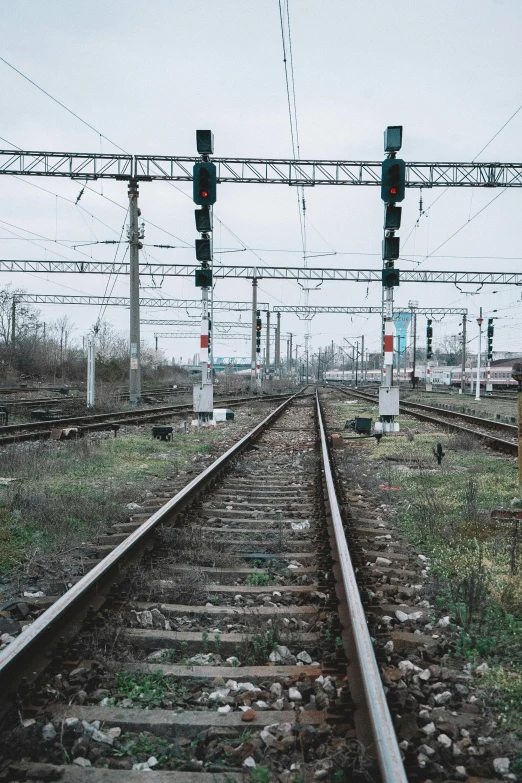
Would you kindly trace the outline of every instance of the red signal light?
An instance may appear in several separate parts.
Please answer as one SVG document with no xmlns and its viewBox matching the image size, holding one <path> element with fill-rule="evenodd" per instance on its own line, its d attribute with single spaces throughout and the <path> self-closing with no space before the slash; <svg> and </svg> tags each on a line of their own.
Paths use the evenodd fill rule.
<svg viewBox="0 0 522 783">
<path fill-rule="evenodd" d="M 201 195 L 203 198 L 207 198 L 208 196 L 208 191 L 204 190 L 202 192 L 201 190 Z"/>
<path fill-rule="evenodd" d="M 390 194 L 392 195 L 396 195 L 397 193 L 397 188 L 393 187 L 391 188 L 390 189 Z"/>
</svg>

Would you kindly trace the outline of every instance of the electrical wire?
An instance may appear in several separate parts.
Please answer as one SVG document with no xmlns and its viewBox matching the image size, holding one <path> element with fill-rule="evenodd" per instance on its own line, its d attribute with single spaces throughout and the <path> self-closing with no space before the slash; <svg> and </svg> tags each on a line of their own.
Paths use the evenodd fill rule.
<svg viewBox="0 0 522 783">
<path fill-rule="evenodd" d="M 105 300 L 100 307 L 97 323 L 98 327 L 106 311 L 108 303 L 107 294 L 108 288 L 110 283 L 111 275 L 109 275 L 107 280 L 103 297 Z M 122 224 L 122 226 L 117 247 L 114 255 L 113 264 L 116 264 L 117 257 L 119 250 L 121 241 L 125 227 L 129 210 L 128 208 Z M 111 289 L 111 295 L 116 283 L 119 274 L 116 273 L 115 279 Z M 123 259 L 124 259 L 126 254 L 124 254 Z M 127 249 L 128 251 L 128 244 Z"/>
<path fill-rule="evenodd" d="M 40 86 L 29 77 L 9 62 L 4 58 L 0 56 L 0 60 L 6 64 L 10 68 L 48 97 L 89 128 L 99 135 L 100 138 L 104 138 L 111 144 L 125 154 L 129 154 L 129 153 L 93 126 Z"/>
<path fill-rule="evenodd" d="M 475 162 L 482 153 L 497 137 L 522 109 L 522 103 L 509 118 L 474 157 L 471 162 Z M 432 207 L 448 192 L 449 188 L 445 188 L 442 192 L 426 209 L 424 214 L 427 216 Z M 420 219 L 420 215 L 419 217 L 403 243 L 403 247 L 410 237 L 413 229 Z M 426 258 L 432 255 L 430 253 Z M 471 204 L 470 209 L 471 211 Z"/>
<path fill-rule="evenodd" d="M 421 261 L 417 262 L 419 264 L 431 257 L 434 253 L 446 244 L 468 225 L 495 201 L 507 191 L 507 188 L 504 188 L 483 207 L 476 213 L 470 218 L 461 226 L 450 236 L 440 244 L 435 249 L 432 253 L 428 253 Z"/>
</svg>

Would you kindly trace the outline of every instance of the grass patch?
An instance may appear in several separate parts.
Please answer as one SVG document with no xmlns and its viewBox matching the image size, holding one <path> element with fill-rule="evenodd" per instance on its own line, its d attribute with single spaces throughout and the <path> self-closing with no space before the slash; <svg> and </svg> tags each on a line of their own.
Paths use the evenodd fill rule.
<svg viewBox="0 0 522 783">
<path fill-rule="evenodd" d="M 522 736 L 522 669 L 508 669 L 501 667 L 497 667 L 485 675 L 482 679 L 481 684 L 487 704 L 494 710 L 499 723 L 504 728 L 515 732 L 520 739 Z"/>
<path fill-rule="evenodd" d="M 261 586 L 270 585 L 274 583 L 274 581 L 268 572 L 264 571 L 259 571 L 252 574 L 247 575 L 245 580 L 245 584 L 249 586 Z"/>
<path fill-rule="evenodd" d="M 488 657 L 492 662 L 521 661 L 520 639 L 522 635 L 522 598 L 521 561 L 510 571 L 514 530 L 510 524 L 491 521 L 491 509 L 496 506 L 507 506 L 519 495 L 516 461 L 485 450 L 476 439 L 464 439 L 444 429 L 437 431 L 408 416 L 400 416 L 401 436 L 384 437 L 378 445 L 368 441 L 362 441 L 352 453 L 366 457 L 366 464 L 373 462 L 383 484 L 400 487 L 398 492 L 381 492 L 381 502 L 392 505 L 395 520 L 404 538 L 414 543 L 431 559 L 426 595 L 439 609 L 438 614 L 450 614 L 456 630 L 456 654 L 470 660 Z M 351 415 L 376 416 L 377 408 L 370 403 L 359 401 L 356 405 L 330 404 L 329 411 L 332 419 L 342 422 L 348 406 Z M 350 462 L 357 462 L 346 449 L 338 458 L 351 479 Z M 439 467 L 434 453 L 438 442 L 446 454 Z"/>
<path fill-rule="evenodd" d="M 148 696 L 148 705 L 155 705 L 165 699 L 182 700 L 188 692 L 187 686 L 177 682 L 171 678 L 167 678 L 162 672 L 158 672 L 151 674 L 138 675 L 125 671 L 120 671 L 117 676 L 117 690 L 118 696 L 135 700 Z"/>
<path fill-rule="evenodd" d="M 175 435 L 171 442 L 159 442 L 142 433 L 103 438 L 94 437 L 62 442 L 48 441 L 10 446 L 0 451 L 0 476 L 16 480 L 0 488 L 0 578 L 6 579 L 29 575 L 41 576 L 41 565 L 56 573 L 57 568 L 70 566 L 68 558 L 75 548 L 93 540 L 113 524 L 124 520 L 129 515 L 124 505 L 131 501 L 138 501 L 163 480 L 177 474 L 180 468 L 189 466 L 198 455 L 211 453 L 222 436 L 223 430 L 209 428 L 200 432 Z"/>
</svg>

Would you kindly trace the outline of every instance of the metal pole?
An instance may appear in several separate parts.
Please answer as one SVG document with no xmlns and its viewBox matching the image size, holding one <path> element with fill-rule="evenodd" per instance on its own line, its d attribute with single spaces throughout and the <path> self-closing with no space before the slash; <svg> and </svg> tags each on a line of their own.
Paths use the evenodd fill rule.
<svg viewBox="0 0 522 783">
<path fill-rule="evenodd" d="M 417 334 L 416 325 L 417 323 L 416 318 L 417 320 L 416 310 L 413 313 L 413 350 L 412 373 L 412 388 L 415 389 L 416 387 L 416 354 Z"/>
<path fill-rule="evenodd" d="M 158 338 L 156 334 L 155 336 L 155 350 L 157 353 L 158 349 Z"/>
<path fill-rule="evenodd" d="M 307 349 L 306 354 L 306 382 L 308 385 L 309 379 L 309 352 Z"/>
<path fill-rule="evenodd" d="M 293 338 L 293 334 L 289 332 L 289 369 L 288 367 L 289 377 L 293 376 L 292 375 L 292 366 L 293 344 L 292 345 Z"/>
<path fill-rule="evenodd" d="M 358 347 L 359 343 L 357 339 L 356 344 L 356 355 L 355 376 L 355 386 L 357 389 L 358 383 L 358 372 L 359 356 L 359 352 Z"/>
<path fill-rule="evenodd" d="M 11 330 L 11 339 L 12 349 L 14 352 L 16 341 L 16 299 L 13 295 L 12 303 L 12 307 Z"/>
<path fill-rule="evenodd" d="M 461 393 L 465 393 L 465 382 L 466 360 L 466 347 L 467 341 L 466 337 L 467 323 L 467 319 L 466 315 L 463 315 L 462 324 L 462 364 L 461 387 Z"/>
<path fill-rule="evenodd" d="M 514 362 L 511 370 L 512 377 L 518 384 L 517 394 L 518 410 L 518 471 L 519 495 L 522 495 L 522 362 Z"/>
<path fill-rule="evenodd" d="M 318 350 L 318 360 L 317 379 L 318 384 L 320 380 L 320 370 L 321 354 L 320 347 Z"/>
<path fill-rule="evenodd" d="M 87 407 L 90 408 L 94 407 L 95 401 L 95 343 L 93 339 L 89 339 L 87 346 Z"/>
<path fill-rule="evenodd" d="M 256 325 L 257 303 L 257 278 L 252 278 L 252 321 L 251 354 L 251 391 L 254 392 L 256 387 Z"/>
<path fill-rule="evenodd" d="M 295 366 L 296 378 L 296 382 L 299 382 L 298 373 L 298 347 L 299 347 L 296 343 L 295 350 Z"/>
<path fill-rule="evenodd" d="M 270 313 L 269 309 L 266 313 L 266 336 L 265 359 L 265 378 L 270 381 Z"/>
<path fill-rule="evenodd" d="M 483 320 L 482 315 L 482 306 L 480 309 L 480 316 L 477 320 L 478 328 L 479 326 L 478 345 L 477 365 L 476 384 L 476 389 L 475 400 L 480 400 L 480 385 L 481 363 L 481 328 Z"/>
<path fill-rule="evenodd" d="M 361 378 L 363 384 L 365 381 L 365 338 L 363 334 L 361 337 Z"/>
<path fill-rule="evenodd" d="M 130 288 L 130 357 L 129 386 L 130 404 L 138 406 L 141 402 L 140 339 L 140 315 L 139 292 L 139 256 L 140 240 L 138 218 L 139 220 L 138 199 L 138 181 L 131 179 L 128 186 L 129 206 L 129 246 L 130 262 L 129 266 Z"/>
<path fill-rule="evenodd" d="M 280 312 L 277 312 L 276 332 L 275 351 L 274 374 L 277 381 L 280 377 L 280 348 L 281 326 L 281 316 Z"/>
<path fill-rule="evenodd" d="M 257 329 L 256 332 L 256 365 L 255 382 L 256 393 L 261 394 L 262 392 L 262 388 L 261 373 L 260 369 L 261 365 L 261 346 L 257 347 Z M 257 322 L 257 317 L 260 312 L 256 310 L 256 320 Z M 259 339 L 261 342 L 261 336 L 262 332 L 260 330 L 259 335 Z"/>
</svg>

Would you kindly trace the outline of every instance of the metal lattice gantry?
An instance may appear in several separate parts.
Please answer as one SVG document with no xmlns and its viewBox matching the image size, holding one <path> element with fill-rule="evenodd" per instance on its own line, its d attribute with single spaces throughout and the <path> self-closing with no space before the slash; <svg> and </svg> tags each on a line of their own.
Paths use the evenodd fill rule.
<svg viewBox="0 0 522 783">
<path fill-rule="evenodd" d="M 200 336 L 200 332 L 160 332 L 158 333 L 154 333 L 154 338 L 184 339 L 196 339 Z M 212 339 L 214 342 L 219 339 L 228 340 L 238 340 L 249 341 L 249 334 L 232 334 L 218 332 L 217 334 L 213 332 L 212 335 Z"/>
<path fill-rule="evenodd" d="M 202 158 L 196 156 L 144 155 L 113 155 L 109 154 L 41 151 L 0 150 L 0 174 L 23 176 L 49 176 L 91 180 L 102 179 L 192 181 L 192 166 Z M 257 183 L 313 186 L 332 185 L 380 186 L 382 161 L 310 160 L 249 158 L 213 158 L 219 183 Z M 522 163 L 478 162 L 406 162 L 406 187 L 415 188 L 450 187 L 522 187 Z"/>
<path fill-rule="evenodd" d="M 355 307 L 333 306 L 319 306 L 299 305 L 295 306 L 287 305 L 272 305 L 272 312 L 291 313 L 309 318 L 321 313 L 334 314 L 377 314 L 382 315 L 382 307 L 368 306 Z M 467 308 L 441 308 L 397 307 L 397 312 L 410 311 L 420 315 L 458 315 L 465 316 L 468 312 Z"/>
<path fill-rule="evenodd" d="M 382 269 L 376 269 L 285 267 L 255 267 L 239 265 L 214 265 L 213 276 L 217 279 L 232 278 L 306 280 L 329 282 L 344 281 L 365 283 L 382 282 Z M 522 285 L 522 272 L 480 272 L 474 271 L 424 270 L 400 270 L 400 283 L 446 283 L 460 285 Z M 129 274 L 129 264 L 97 261 L 77 261 L 67 260 L 51 261 L 6 259 L 0 261 L 0 272 L 28 272 L 98 274 Z M 198 264 L 176 264 L 144 263 L 139 266 L 140 276 L 193 277 Z"/>
<path fill-rule="evenodd" d="M 141 319 L 141 325 L 168 326 L 182 327 L 199 326 L 200 319 L 194 318 L 193 320 L 144 319 Z M 230 322 L 220 322 L 212 321 L 212 332 L 217 330 L 238 328 L 251 330 L 251 324 L 236 321 Z"/>
<path fill-rule="evenodd" d="M 105 296 L 91 296 L 85 295 L 77 296 L 22 293 L 16 295 L 16 301 L 31 304 L 50 304 L 96 306 L 111 306 L 130 307 L 130 297 Z M 190 300 L 148 297 L 140 297 L 139 304 L 144 308 L 194 309 L 201 310 L 201 301 L 194 299 Z M 251 302 L 214 301 L 213 306 L 215 310 L 236 311 L 242 312 L 251 310 Z M 258 302 L 258 309 L 265 311 L 269 309 L 268 303 Z"/>
</svg>

